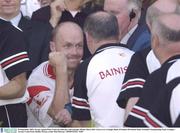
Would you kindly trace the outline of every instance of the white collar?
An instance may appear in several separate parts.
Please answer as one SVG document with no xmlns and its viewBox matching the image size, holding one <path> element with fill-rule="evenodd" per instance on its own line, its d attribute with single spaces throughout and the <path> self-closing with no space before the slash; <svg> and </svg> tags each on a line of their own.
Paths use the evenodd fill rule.
<svg viewBox="0 0 180 133">
<path fill-rule="evenodd" d="M 69 9 L 69 11 L 74 18 L 79 11 L 80 13 L 79 9 L 78 11 L 70 11 Z"/>
<path fill-rule="evenodd" d="M 22 15 L 21 14 L 20 12 L 19 14 L 10 20 L 10 21 L 12 24 L 13 25 L 17 27 L 18 27 L 18 25 L 20 21 Z"/>
<path fill-rule="evenodd" d="M 136 24 L 125 36 L 121 39 L 120 43 L 123 44 L 127 44 L 128 41 L 131 36 L 134 32 L 138 26 L 138 24 Z"/>
</svg>

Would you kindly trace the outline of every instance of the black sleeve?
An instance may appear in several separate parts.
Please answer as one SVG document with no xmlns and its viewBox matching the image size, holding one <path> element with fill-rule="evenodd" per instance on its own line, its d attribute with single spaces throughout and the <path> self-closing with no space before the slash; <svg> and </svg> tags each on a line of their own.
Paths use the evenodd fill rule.
<svg viewBox="0 0 180 133">
<path fill-rule="evenodd" d="M 0 43 L 1 47 L 1 51 L 0 56 L 1 56 L 0 61 L 0 63 L 8 78 L 10 80 L 14 77 L 24 72 L 31 70 L 31 66 L 30 64 L 28 55 L 27 50 L 27 46 L 25 42 L 24 37 L 21 31 L 12 26 L 9 26 L 5 32 L 3 32 L 2 39 Z"/>
<path fill-rule="evenodd" d="M 149 74 L 148 69 L 146 63 L 146 57 L 147 53 L 145 49 L 144 51 L 136 52 L 132 57 L 130 63 L 126 72 L 125 76 L 121 90 L 120 94 L 117 100 L 118 105 L 122 108 L 125 108 L 127 103 L 129 99 L 129 98 L 134 97 L 140 97 L 141 93 L 145 80 Z M 150 49 L 147 50 L 150 51 Z M 143 52 L 143 55 L 142 53 Z"/>
<path fill-rule="evenodd" d="M 72 119 L 77 120 L 91 120 L 90 110 L 90 106 L 89 105 L 87 93 L 86 82 L 87 68 L 89 60 L 88 62 L 87 59 L 85 63 L 84 61 L 82 64 L 81 63 L 77 70 L 75 75 L 74 84 L 74 92 L 72 102 Z"/>
</svg>

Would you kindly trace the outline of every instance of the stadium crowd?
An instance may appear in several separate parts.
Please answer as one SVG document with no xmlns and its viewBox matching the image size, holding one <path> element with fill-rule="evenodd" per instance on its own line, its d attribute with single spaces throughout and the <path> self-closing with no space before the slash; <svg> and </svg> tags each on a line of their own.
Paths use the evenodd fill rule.
<svg viewBox="0 0 180 133">
<path fill-rule="evenodd" d="M 127 127 L 142 127 L 155 128 L 180 127 L 180 18 L 180 0 L 0 0 L 0 127 L 90 127 L 120 128 Z"/>
</svg>

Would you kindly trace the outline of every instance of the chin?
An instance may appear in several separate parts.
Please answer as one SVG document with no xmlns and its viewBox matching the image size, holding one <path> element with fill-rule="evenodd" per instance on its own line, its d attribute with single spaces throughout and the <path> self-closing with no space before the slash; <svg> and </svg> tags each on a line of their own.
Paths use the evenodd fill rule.
<svg viewBox="0 0 180 133">
<path fill-rule="evenodd" d="M 72 69 L 76 69 L 79 64 L 80 63 L 68 63 L 68 68 Z"/>
</svg>

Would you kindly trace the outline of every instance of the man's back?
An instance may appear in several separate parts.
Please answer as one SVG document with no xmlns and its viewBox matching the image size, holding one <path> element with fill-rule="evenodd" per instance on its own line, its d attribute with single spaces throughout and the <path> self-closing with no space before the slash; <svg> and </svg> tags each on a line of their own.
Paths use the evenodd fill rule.
<svg viewBox="0 0 180 133">
<path fill-rule="evenodd" d="M 92 58 L 83 62 L 79 68 L 75 77 L 75 88 L 77 93 L 74 94 L 73 101 L 73 106 L 75 110 L 74 118 L 79 119 L 79 118 L 83 119 L 92 119 L 95 123 L 95 127 L 121 127 L 123 124 L 124 110 L 120 109 L 116 103 L 116 100 L 120 91 L 121 85 L 128 65 L 133 52 L 122 46 L 118 46 L 118 44 L 110 44 L 100 47 L 95 53 Z M 78 102 L 81 102 L 86 100 L 86 104 L 79 105 Z M 77 84 L 76 80 L 80 80 Z M 87 94 L 83 93 L 87 91 Z M 83 110 L 82 112 L 82 108 L 84 108 Z M 81 70 L 81 75 L 80 73 Z"/>
</svg>

